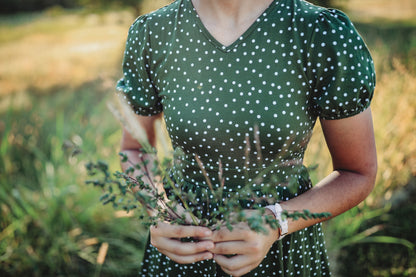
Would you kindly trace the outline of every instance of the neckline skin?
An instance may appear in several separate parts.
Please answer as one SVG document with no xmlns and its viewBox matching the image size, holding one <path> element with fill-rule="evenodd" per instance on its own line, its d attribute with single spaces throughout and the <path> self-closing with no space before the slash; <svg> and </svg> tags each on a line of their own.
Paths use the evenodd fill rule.
<svg viewBox="0 0 416 277">
<path fill-rule="evenodd" d="M 248 34 L 264 13 L 270 9 L 277 0 L 193 0 L 189 0 L 198 18 L 197 19 L 200 26 L 211 38 L 211 39 L 223 49 L 229 48 L 236 44 L 241 38 Z"/>
</svg>

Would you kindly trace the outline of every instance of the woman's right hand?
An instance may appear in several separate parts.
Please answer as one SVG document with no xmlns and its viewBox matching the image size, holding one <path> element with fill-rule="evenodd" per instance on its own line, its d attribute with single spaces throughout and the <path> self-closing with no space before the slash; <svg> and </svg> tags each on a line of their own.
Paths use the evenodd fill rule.
<svg viewBox="0 0 416 277">
<path fill-rule="evenodd" d="M 214 248 L 214 244 L 212 240 L 205 240 L 203 239 L 212 236 L 212 231 L 206 227 L 194 226 L 174 225 L 167 222 L 159 222 L 158 224 L 150 227 L 151 244 L 159 250 L 163 254 L 167 256 L 174 261 L 180 264 L 186 264 L 214 258 L 213 255 L 210 251 Z M 182 242 L 181 238 L 193 238 L 195 241 L 187 242 Z"/>
</svg>

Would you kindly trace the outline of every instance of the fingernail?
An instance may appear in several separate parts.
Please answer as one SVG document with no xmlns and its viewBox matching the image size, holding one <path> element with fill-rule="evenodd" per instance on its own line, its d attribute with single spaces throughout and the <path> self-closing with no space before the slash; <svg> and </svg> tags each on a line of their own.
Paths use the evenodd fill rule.
<svg viewBox="0 0 416 277">
<path fill-rule="evenodd" d="M 212 231 L 208 230 L 206 230 L 203 232 L 204 236 L 208 236 L 212 235 Z"/>
</svg>

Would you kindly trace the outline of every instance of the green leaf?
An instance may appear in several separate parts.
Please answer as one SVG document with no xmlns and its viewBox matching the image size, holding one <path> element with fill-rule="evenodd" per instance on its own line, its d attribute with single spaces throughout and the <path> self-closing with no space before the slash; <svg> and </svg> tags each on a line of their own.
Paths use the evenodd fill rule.
<svg viewBox="0 0 416 277">
<path fill-rule="evenodd" d="M 352 244 L 365 243 L 376 243 L 391 244 L 395 244 L 402 245 L 412 250 L 415 246 L 413 243 L 407 240 L 395 237 L 389 236 L 362 236 L 359 234 L 349 239 L 347 239 L 338 244 L 334 246 L 335 249 L 339 249 Z"/>
<path fill-rule="evenodd" d="M 123 162 L 124 163 L 128 161 L 128 157 L 127 154 L 120 152 L 119 154 L 121 157 L 121 162 Z"/>
<path fill-rule="evenodd" d="M 102 195 L 99 199 L 100 201 L 104 201 L 104 200 L 108 199 L 108 198 L 110 194 L 108 193 L 106 193 Z"/>
<path fill-rule="evenodd" d="M 371 236 L 373 237 L 368 237 L 361 240 L 360 243 L 376 243 L 395 244 L 399 244 L 404 246 L 410 249 L 413 249 L 415 246 L 415 244 L 405 239 L 393 237 L 391 236 Z"/>
<path fill-rule="evenodd" d="M 103 205 L 107 205 L 108 204 L 115 201 L 116 197 L 114 194 L 113 196 L 110 197 L 112 198 L 109 198 L 104 201 L 103 200 Z"/>
<path fill-rule="evenodd" d="M 108 168 L 108 164 L 104 161 L 98 161 L 97 164 L 97 168 L 103 172 L 107 172 L 109 167 Z"/>
<path fill-rule="evenodd" d="M 130 167 L 125 170 L 125 174 L 129 175 L 130 174 L 134 173 L 135 169 L 132 167 Z"/>
</svg>

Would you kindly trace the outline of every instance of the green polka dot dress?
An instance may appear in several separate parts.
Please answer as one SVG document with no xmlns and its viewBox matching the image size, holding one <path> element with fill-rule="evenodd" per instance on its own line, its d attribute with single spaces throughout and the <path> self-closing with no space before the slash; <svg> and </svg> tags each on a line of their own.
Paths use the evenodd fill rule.
<svg viewBox="0 0 416 277">
<path fill-rule="evenodd" d="M 321 8 L 301 0 L 275 0 L 241 37 L 229 46 L 222 45 L 209 33 L 200 20 L 190 0 L 179 0 L 156 11 L 138 18 L 129 30 L 123 63 L 124 77 L 117 85 L 137 114 L 150 116 L 163 112 L 167 128 L 174 147 L 185 154 L 180 167 L 172 167 L 172 177 L 186 189 L 194 191 L 202 213 L 207 215 L 216 207 L 214 202 L 209 205 L 204 201 L 209 193 L 205 179 L 193 157 L 197 154 L 203 162 L 213 184 L 218 187 L 218 171 L 220 159 L 223 167 L 225 182 L 224 197 L 237 193 L 242 184 L 249 182 L 266 168 L 274 167 L 262 176 L 264 184 L 277 179 L 275 194 L 283 202 L 312 188 L 306 169 L 302 164 L 303 156 L 317 118 L 339 119 L 356 115 L 368 107 L 374 91 L 375 79 L 373 61 L 362 39 L 346 16 L 339 11 Z M 329 276 L 330 274 L 321 226 L 318 224 L 292 234 L 275 243 L 261 264 L 246 276 Z M 185 265 L 178 264 L 161 254 L 148 243 L 139 276 L 228 276 L 211 260 Z M 246 136 L 252 145 L 249 173 L 244 175 Z M 288 179 L 296 181 L 296 191 L 287 188 Z M 263 184 L 256 184 L 259 195 L 262 195 Z M 262 160 L 256 159 L 261 152 Z M 250 208 L 249 200 L 245 205 Z"/>
</svg>

